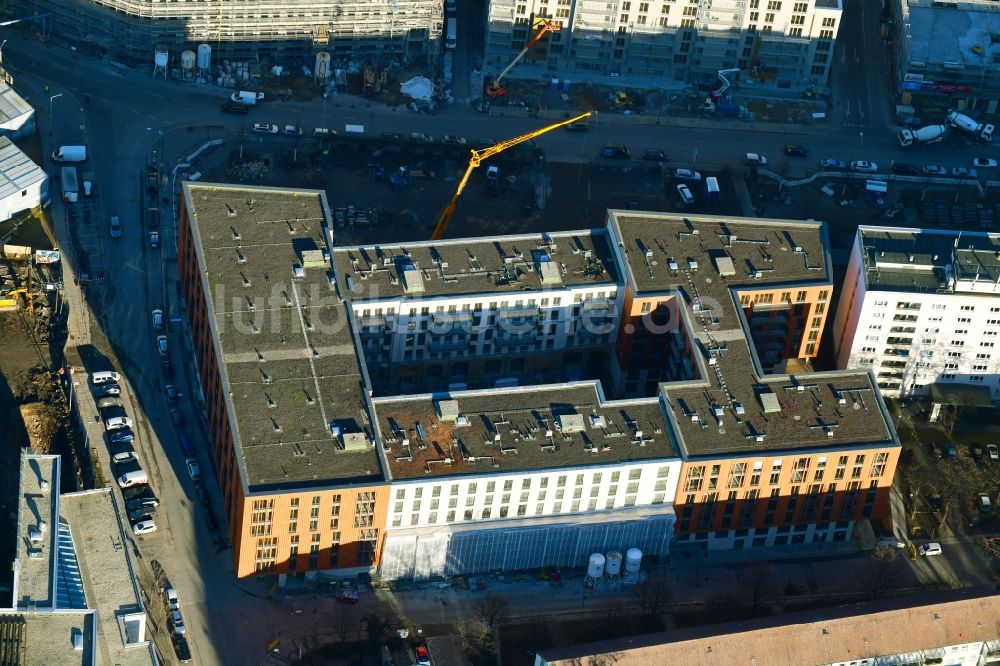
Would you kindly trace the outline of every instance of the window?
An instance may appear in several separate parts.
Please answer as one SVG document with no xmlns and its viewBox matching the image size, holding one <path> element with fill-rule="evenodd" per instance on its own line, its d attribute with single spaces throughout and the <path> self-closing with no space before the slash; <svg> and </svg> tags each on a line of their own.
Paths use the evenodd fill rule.
<svg viewBox="0 0 1000 666">
<path fill-rule="evenodd" d="M 696 492 L 702 490 L 702 488 L 705 472 L 705 466 L 693 466 L 688 468 L 685 483 L 685 492 Z"/>
<path fill-rule="evenodd" d="M 772 464 L 772 469 L 769 480 L 769 485 L 778 485 L 780 476 L 782 461 L 777 461 Z"/>
<path fill-rule="evenodd" d="M 879 452 L 875 457 L 872 467 L 871 476 L 875 478 L 881 478 L 884 474 L 886 463 L 888 456 L 888 452 Z"/>
</svg>

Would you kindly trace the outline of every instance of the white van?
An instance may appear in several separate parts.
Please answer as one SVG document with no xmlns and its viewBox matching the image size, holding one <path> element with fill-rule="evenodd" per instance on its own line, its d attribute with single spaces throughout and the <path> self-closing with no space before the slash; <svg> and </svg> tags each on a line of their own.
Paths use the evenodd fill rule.
<svg viewBox="0 0 1000 666">
<path fill-rule="evenodd" d="M 716 177 L 709 177 L 705 179 L 706 193 L 707 202 L 713 203 L 719 201 L 720 197 L 720 188 Z"/>
<path fill-rule="evenodd" d="M 130 428 L 133 426 L 133 422 L 131 418 L 124 416 L 117 416 L 105 420 L 105 429 L 108 431 L 126 428 Z"/>
<path fill-rule="evenodd" d="M 448 50 L 454 50 L 457 45 L 457 18 L 447 18 L 447 28 L 445 44 L 445 48 Z"/>
<path fill-rule="evenodd" d="M 125 488 L 138 485 L 148 484 L 148 477 L 145 471 L 140 469 L 135 471 L 129 472 L 120 476 L 117 480 L 118 484 L 121 488 Z"/>
<path fill-rule="evenodd" d="M 66 145 L 60 147 L 53 151 L 52 156 L 52 160 L 60 162 L 82 162 L 86 160 L 87 156 L 86 145 Z"/>
<path fill-rule="evenodd" d="M 98 372 L 92 373 L 91 378 L 92 385 L 99 385 L 109 383 L 115 383 L 119 381 L 120 377 L 119 373 L 112 371 L 102 371 Z"/>
</svg>

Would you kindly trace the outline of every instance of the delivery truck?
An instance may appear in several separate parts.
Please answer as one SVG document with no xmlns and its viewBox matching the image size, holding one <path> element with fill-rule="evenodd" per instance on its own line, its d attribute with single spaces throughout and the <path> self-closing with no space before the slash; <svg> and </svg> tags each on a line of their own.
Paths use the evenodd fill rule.
<svg viewBox="0 0 1000 666">
<path fill-rule="evenodd" d="M 61 167 L 61 179 L 63 194 L 63 199 L 65 203 L 78 202 L 78 182 L 77 171 L 75 167 Z"/>
<path fill-rule="evenodd" d="M 66 145 L 60 147 L 53 151 L 52 156 L 53 160 L 61 162 L 82 162 L 86 160 L 87 155 L 86 146 L 82 145 Z"/>
<path fill-rule="evenodd" d="M 244 91 L 237 91 L 232 94 L 231 99 L 232 102 L 250 106 L 256 105 L 258 101 L 262 101 L 264 98 L 264 92 Z"/>
</svg>

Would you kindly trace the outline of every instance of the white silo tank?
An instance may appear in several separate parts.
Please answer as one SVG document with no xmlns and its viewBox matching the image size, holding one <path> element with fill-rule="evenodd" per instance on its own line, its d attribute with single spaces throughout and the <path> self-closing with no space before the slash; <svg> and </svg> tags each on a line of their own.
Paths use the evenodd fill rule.
<svg viewBox="0 0 1000 666">
<path fill-rule="evenodd" d="M 203 71 L 211 69 L 211 47 L 207 44 L 199 44 L 197 51 L 197 65 L 198 69 Z"/>
<path fill-rule="evenodd" d="M 625 558 L 625 570 L 627 574 L 634 574 L 638 573 L 641 565 L 642 553 L 638 548 L 631 548 L 627 550 Z"/>
<path fill-rule="evenodd" d="M 616 576 L 620 575 L 622 563 L 622 554 L 617 551 L 609 551 L 606 556 L 605 569 L 605 573 L 609 576 Z"/>
<path fill-rule="evenodd" d="M 192 71 L 194 69 L 196 62 L 196 55 L 194 51 L 190 50 L 183 50 L 181 53 L 181 67 L 183 71 L 188 72 Z"/>
<path fill-rule="evenodd" d="M 315 61 L 314 74 L 317 79 L 326 80 L 330 75 L 330 62 L 331 58 L 329 53 L 325 52 L 320 52 L 316 54 Z"/>
<path fill-rule="evenodd" d="M 154 63 L 157 68 L 165 69 L 169 61 L 169 52 L 164 49 L 157 48 L 154 53 Z"/>
<path fill-rule="evenodd" d="M 589 558 L 587 570 L 587 575 L 589 578 L 598 579 L 602 577 L 604 573 L 605 557 L 600 553 L 594 553 Z"/>
</svg>

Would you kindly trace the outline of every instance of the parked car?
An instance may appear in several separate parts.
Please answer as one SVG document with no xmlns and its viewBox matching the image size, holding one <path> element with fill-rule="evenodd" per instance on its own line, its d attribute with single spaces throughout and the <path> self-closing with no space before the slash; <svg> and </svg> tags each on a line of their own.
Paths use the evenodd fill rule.
<svg viewBox="0 0 1000 666">
<path fill-rule="evenodd" d="M 987 516 L 992 513 L 992 507 L 991 500 L 988 494 L 984 493 L 980 493 L 977 497 L 977 504 L 980 515 Z"/>
<path fill-rule="evenodd" d="M 976 157 L 973 162 L 973 166 L 979 168 L 996 168 L 998 164 L 997 160 L 989 158 L 983 157 Z"/>
<path fill-rule="evenodd" d="M 765 156 L 755 153 L 746 153 L 745 160 L 746 164 L 754 166 L 766 166 L 768 162 Z"/>
<path fill-rule="evenodd" d="M 284 126 L 282 133 L 288 136 L 303 136 L 303 129 L 293 124 L 289 124 Z"/>
<path fill-rule="evenodd" d="M 823 170 L 834 171 L 845 171 L 848 167 L 847 163 L 841 160 L 833 159 L 823 159 L 820 165 Z"/>
<path fill-rule="evenodd" d="M 156 531 L 156 525 L 152 518 L 148 518 L 146 519 L 137 521 L 132 526 L 133 533 L 138 536 L 152 533 Z"/>
<path fill-rule="evenodd" d="M 196 481 L 200 479 L 200 472 L 198 464 L 196 460 L 192 458 L 186 458 L 185 463 L 189 476 L 191 479 Z"/>
<path fill-rule="evenodd" d="M 874 162 L 863 160 L 856 160 L 851 162 L 850 166 L 852 171 L 870 173 L 874 173 L 878 171 L 878 165 Z"/>
<path fill-rule="evenodd" d="M 403 139 L 403 135 L 397 132 L 384 132 L 380 135 L 383 140 L 395 141 L 399 141 Z"/>
<path fill-rule="evenodd" d="M 126 501 L 125 505 L 127 510 L 132 511 L 145 508 L 157 507 L 159 503 L 158 498 L 151 495 L 141 496 Z"/>
<path fill-rule="evenodd" d="M 163 330 L 164 326 L 164 317 L 162 309 L 154 309 L 151 313 L 152 324 L 154 329 L 158 331 Z"/>
<path fill-rule="evenodd" d="M 1000 462 L 1000 447 L 994 444 L 990 444 L 986 446 L 987 456 L 991 462 L 996 463 Z"/>
<path fill-rule="evenodd" d="M 429 143 L 433 141 L 433 137 L 429 134 L 418 132 L 411 132 L 410 139 L 416 141 L 420 142 Z"/>
<path fill-rule="evenodd" d="M 901 549 L 906 548 L 906 543 L 894 536 L 889 537 L 882 537 L 877 539 L 876 543 L 876 547 L 885 547 Z"/>
<path fill-rule="evenodd" d="M 132 522 L 137 522 L 154 518 L 156 514 L 156 509 L 155 504 L 151 506 L 144 506 L 131 510 L 127 510 L 127 515 L 131 523 Z"/>
<path fill-rule="evenodd" d="M 170 409 L 171 422 L 175 425 L 181 425 L 183 422 L 183 416 L 180 410 L 175 407 Z"/>
<path fill-rule="evenodd" d="M 943 500 L 940 494 L 936 493 L 931 493 L 927 498 L 928 504 L 935 510 L 940 510 L 943 508 L 944 504 Z"/>
<path fill-rule="evenodd" d="M 977 173 L 975 169 L 972 169 L 964 167 L 952 167 L 951 172 L 952 176 L 963 178 L 973 178 L 977 177 Z"/>
<path fill-rule="evenodd" d="M 271 134 L 277 134 L 281 131 L 277 124 L 263 123 L 255 123 L 252 128 L 252 131 L 256 133 Z"/>
<path fill-rule="evenodd" d="M 172 638 L 172 642 L 177 659 L 181 663 L 189 663 L 192 659 L 190 648 L 184 636 L 180 635 L 174 635 Z"/>
<path fill-rule="evenodd" d="M 130 428 L 121 428 L 108 433 L 108 437 L 109 443 L 116 445 L 128 443 L 134 441 L 134 434 Z"/>
<path fill-rule="evenodd" d="M 981 444 L 973 444 L 970 448 L 970 454 L 974 461 L 978 463 L 982 462 L 984 455 L 984 450 Z"/>
<path fill-rule="evenodd" d="M 171 587 L 165 588 L 165 595 L 167 604 L 170 611 L 179 611 L 179 600 L 175 589 Z"/>
<path fill-rule="evenodd" d="M 928 444 L 930 453 L 934 459 L 940 459 L 944 457 L 944 449 L 943 444 L 939 443 L 932 443 Z"/>
<path fill-rule="evenodd" d="M 616 159 L 630 159 L 630 150 L 625 146 L 621 144 L 605 144 L 601 150 L 601 157 Z"/>
<path fill-rule="evenodd" d="M 929 165 L 924 167 L 924 174 L 932 176 L 947 176 L 948 172 L 944 167 L 933 165 Z"/>
<path fill-rule="evenodd" d="M 149 239 L 150 247 L 154 249 L 158 248 L 160 243 L 160 239 L 158 231 L 150 231 L 148 235 Z"/>
<path fill-rule="evenodd" d="M 676 187 L 678 193 L 682 200 L 684 204 L 690 204 L 694 203 L 695 199 L 692 193 L 687 185 L 683 183 L 679 183 Z"/>
<path fill-rule="evenodd" d="M 945 457 L 949 459 L 953 459 L 957 458 L 957 448 L 955 444 L 951 442 L 947 442 L 942 445 L 945 453 Z"/>
<path fill-rule="evenodd" d="M 249 106 L 231 101 L 227 101 L 222 105 L 221 110 L 226 113 L 246 115 L 249 110 Z"/>
<path fill-rule="evenodd" d="M 115 396 L 120 395 L 120 388 L 118 384 L 114 383 L 107 383 L 109 384 L 104 384 L 93 387 L 93 395 L 97 398 L 105 396 Z"/>
<path fill-rule="evenodd" d="M 110 234 L 111 238 L 116 239 L 120 238 L 122 235 L 122 229 L 119 218 L 118 216 L 112 216 L 110 219 Z"/>
<path fill-rule="evenodd" d="M 662 162 L 667 161 L 671 158 L 662 150 L 644 150 L 642 157 L 643 160 L 648 161 Z"/>
<path fill-rule="evenodd" d="M 183 619 L 179 610 L 172 610 L 170 619 L 174 634 L 183 635 L 186 633 L 186 628 Z"/>
<path fill-rule="evenodd" d="M 153 494 L 151 489 L 146 483 L 142 483 L 123 487 L 121 492 L 126 501 L 138 497 L 144 496 L 148 494 Z"/>
<path fill-rule="evenodd" d="M 120 398 L 111 396 L 100 398 L 97 402 L 97 409 L 106 409 L 116 407 L 122 407 L 123 404 Z"/>
<path fill-rule="evenodd" d="M 418 666 L 430 666 L 431 663 L 428 649 L 424 646 L 418 646 L 415 650 L 415 654 Z"/>
<path fill-rule="evenodd" d="M 936 556 L 942 554 L 942 549 L 940 543 L 932 542 L 920 546 L 918 550 L 921 556 Z"/>
<path fill-rule="evenodd" d="M 891 172 L 900 175 L 920 175 L 921 170 L 918 166 L 905 163 L 898 163 L 894 162 L 891 166 Z"/>
<path fill-rule="evenodd" d="M 133 423 L 131 418 L 124 416 L 118 416 L 109 418 L 104 421 L 105 429 L 109 431 L 124 428 L 132 428 Z"/>
<path fill-rule="evenodd" d="M 463 137 L 449 134 L 443 137 L 443 142 L 448 144 L 463 145 L 467 145 L 467 140 Z"/>
<path fill-rule="evenodd" d="M 175 387 L 171 384 L 166 384 L 164 389 L 165 396 L 169 404 L 176 403 L 178 395 Z"/>
<path fill-rule="evenodd" d="M 680 168 L 675 170 L 674 175 L 675 179 L 683 181 L 696 182 L 702 179 L 701 173 L 693 170 Z"/>
<path fill-rule="evenodd" d="M 357 604 L 359 600 L 359 593 L 355 590 L 343 589 L 338 591 L 335 597 L 335 600 L 340 603 L 351 605 Z"/>
<path fill-rule="evenodd" d="M 784 148 L 785 154 L 790 156 L 805 157 L 809 157 L 811 153 L 810 150 L 800 145 L 794 144 L 787 144 Z"/>
<path fill-rule="evenodd" d="M 156 337 L 157 348 L 158 352 L 161 357 L 166 357 L 168 354 L 168 343 L 166 335 L 160 335 Z"/>
<path fill-rule="evenodd" d="M 589 128 L 589 121 L 585 120 L 578 120 L 565 126 L 568 131 L 587 131 Z"/>
<path fill-rule="evenodd" d="M 135 451 L 131 444 L 125 444 L 119 446 L 112 452 L 111 457 L 113 464 L 119 465 L 131 461 L 137 461 L 138 459 Z"/>
</svg>

